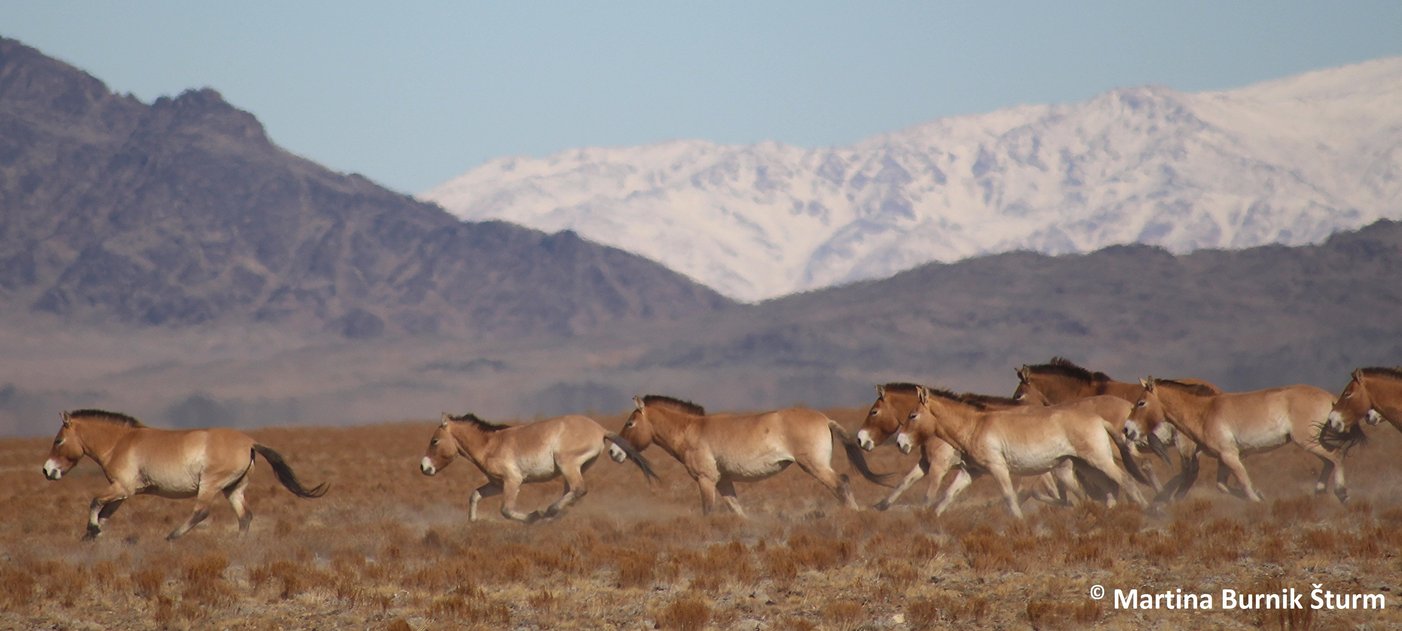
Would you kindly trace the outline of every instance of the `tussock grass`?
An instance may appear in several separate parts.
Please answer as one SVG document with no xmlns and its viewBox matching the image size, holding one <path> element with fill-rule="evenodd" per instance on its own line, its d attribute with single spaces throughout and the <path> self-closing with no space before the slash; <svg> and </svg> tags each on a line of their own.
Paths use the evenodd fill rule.
<svg viewBox="0 0 1402 631">
<path fill-rule="evenodd" d="M 342 429 L 281 427 L 253 433 L 282 452 L 305 481 L 334 483 L 328 496 L 308 502 L 288 495 L 262 466 L 255 469 L 247 495 L 256 515 L 250 532 L 241 536 L 228 505 L 217 505 L 207 523 L 172 544 L 163 535 L 189 515 L 190 503 L 147 497 L 129 499 L 95 543 L 80 543 L 89 500 L 105 483 L 88 462 L 55 484 L 37 474 L 49 440 L 0 440 L 0 556 L 0 628 L 271 628 L 301 620 L 333 628 L 409 629 L 466 628 L 638 628 L 647 623 L 670 629 L 731 628 L 810 629 L 1041 628 L 1282 628 L 1399 627 L 1402 611 L 1198 612 L 1189 622 L 1178 613 L 1120 611 L 1084 596 L 1092 583 L 1114 588 L 1268 591 L 1320 582 L 1342 593 L 1402 590 L 1402 534 L 1402 436 L 1387 428 L 1374 431 L 1374 443 L 1346 461 L 1353 499 L 1347 506 L 1312 494 L 1316 465 L 1287 449 L 1246 460 L 1269 501 L 1257 506 L 1217 492 L 1209 460 L 1188 499 L 1152 516 L 1129 504 L 1061 508 L 1027 504 L 1027 521 L 1012 520 L 992 481 L 979 480 L 938 520 L 915 493 L 888 512 L 849 512 L 798 470 L 736 488 L 750 520 L 723 513 L 703 518 L 695 485 L 676 461 L 649 451 L 662 481 L 649 488 L 631 465 L 602 460 L 589 470 L 590 494 L 557 519 L 524 526 L 499 518 L 499 498 L 484 498 L 479 522 L 466 522 L 466 498 L 483 477 L 465 462 L 429 479 L 416 470 L 433 424 L 403 423 Z M 911 467 L 911 459 L 884 447 L 871 454 L 874 469 L 897 471 Z M 546 505 L 561 493 L 557 483 L 527 486 L 522 505 Z M 869 506 L 886 492 L 853 476 L 854 493 Z M 854 428 L 862 411 L 833 411 L 840 422 Z M 601 419 L 616 431 L 623 419 Z M 839 449 L 835 467 L 848 471 Z"/>
</svg>

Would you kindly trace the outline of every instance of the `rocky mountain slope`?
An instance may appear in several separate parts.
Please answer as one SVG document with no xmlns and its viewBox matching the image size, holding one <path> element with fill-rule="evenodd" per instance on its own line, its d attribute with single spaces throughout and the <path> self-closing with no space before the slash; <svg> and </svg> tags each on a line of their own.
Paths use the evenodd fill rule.
<svg viewBox="0 0 1402 631">
<path fill-rule="evenodd" d="M 579 334 L 616 321 L 665 319 L 724 307 L 728 300 L 644 258 L 580 239 L 573 233 L 548 234 L 500 222 L 462 223 L 437 207 L 385 189 L 360 176 L 335 173 L 276 147 L 253 116 L 230 105 L 211 89 L 194 90 L 149 104 L 111 93 L 101 81 L 12 40 L 0 39 L 0 238 L 0 312 L 53 314 L 69 322 L 162 326 L 261 323 L 360 338 L 399 333 L 440 333 L 468 337 Z"/>
</svg>

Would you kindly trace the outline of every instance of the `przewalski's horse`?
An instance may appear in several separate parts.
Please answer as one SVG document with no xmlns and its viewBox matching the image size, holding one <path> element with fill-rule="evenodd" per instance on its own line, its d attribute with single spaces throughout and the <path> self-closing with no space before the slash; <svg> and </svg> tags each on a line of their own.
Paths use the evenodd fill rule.
<svg viewBox="0 0 1402 631">
<path fill-rule="evenodd" d="M 92 501 L 84 540 L 92 540 L 100 534 L 105 523 L 124 501 L 135 495 L 153 494 L 169 498 L 197 498 L 193 514 L 166 537 L 173 540 L 183 535 L 208 516 L 213 503 L 220 494 L 227 498 L 238 517 L 240 532 L 247 532 L 253 516 L 244 495 L 255 454 L 263 455 L 284 487 L 300 498 L 316 498 L 326 493 L 326 483 L 306 490 L 279 454 L 241 432 L 229 429 L 166 430 L 147 427 L 131 416 L 102 410 L 87 409 L 61 413 L 62 423 L 42 470 L 49 480 L 58 480 L 85 456 L 97 463 L 111 484 Z"/>
<path fill-rule="evenodd" d="M 500 494 L 504 495 L 501 513 L 508 519 L 530 523 L 542 517 L 554 517 L 588 492 L 583 476 L 606 447 L 615 462 L 631 459 L 649 481 L 657 479 L 649 462 L 626 440 L 604 428 L 591 418 L 579 415 L 569 415 L 516 426 L 485 422 L 471 413 L 453 417 L 444 412 L 440 424 L 431 437 L 426 453 L 420 463 L 421 473 L 431 476 L 444 469 L 460 454 L 472 462 L 488 477 L 488 482 L 472 492 L 469 501 L 469 521 L 476 521 L 478 504 L 482 498 Z M 544 511 L 522 512 L 515 508 L 522 483 L 548 481 L 564 476 L 564 493 Z"/>
<path fill-rule="evenodd" d="M 1101 372 L 1092 372 L 1062 357 L 1053 357 L 1048 363 L 1036 365 L 1023 365 L 1015 371 L 1020 381 L 1013 398 L 1024 397 L 1033 392 L 1054 404 L 1096 396 L 1114 396 L 1132 404 L 1137 400 L 1140 389 L 1138 383 L 1118 381 Z M 1184 497 L 1195 481 L 1198 473 L 1197 449 L 1188 439 L 1178 440 L 1172 424 L 1164 424 L 1158 432 L 1147 437 L 1147 446 L 1161 457 L 1166 463 L 1170 463 L 1164 444 L 1176 444 L 1181 458 L 1181 471 L 1166 483 L 1161 484 L 1149 460 L 1136 454 L 1136 463 L 1155 489 L 1160 491 L 1156 502 L 1172 496 Z M 1185 378 L 1178 381 L 1201 386 L 1215 392 L 1222 392 L 1215 385 L 1200 379 Z M 1118 432 L 1123 429 L 1124 418 L 1116 419 Z"/>
<path fill-rule="evenodd" d="M 1160 424 L 1169 423 L 1201 449 L 1219 460 L 1218 488 L 1225 492 L 1231 492 L 1226 483 L 1228 471 L 1236 477 L 1248 499 L 1259 502 L 1264 498 L 1255 487 L 1241 461 L 1244 455 L 1272 450 L 1290 442 L 1321 459 L 1323 467 L 1315 488 L 1316 493 L 1325 493 L 1331 474 L 1335 493 L 1341 502 L 1348 500 L 1341 453 L 1329 451 L 1319 443 L 1317 436 L 1333 404 L 1333 395 L 1315 386 L 1295 385 L 1240 393 L 1215 393 L 1202 385 L 1150 378 L 1141 381 L 1140 392 L 1126 427 L 1126 434 L 1136 440 L 1154 433 Z"/>
<path fill-rule="evenodd" d="M 859 508 L 850 490 L 847 476 L 837 474 L 831 467 L 833 437 L 841 442 L 853 466 L 868 480 L 885 485 L 889 476 L 871 472 L 857 443 L 840 424 L 817 411 L 804 408 L 791 408 L 754 414 L 707 414 L 702 406 L 658 394 L 634 398 L 635 407 L 620 433 L 640 451 L 655 443 L 679 461 L 698 484 L 704 513 L 709 514 L 714 509 L 718 494 L 736 514 L 745 515 L 736 498 L 734 481 L 754 481 L 770 477 L 795 463 L 852 509 Z"/>
<path fill-rule="evenodd" d="M 857 443 L 864 451 L 871 451 L 897 434 L 901 425 L 918 405 L 918 384 L 896 382 L 876 386 L 878 395 L 856 436 Z M 925 496 L 925 504 L 942 503 L 948 491 L 936 498 L 936 492 L 947 472 L 957 466 L 961 460 L 954 448 L 944 441 L 936 438 L 919 443 L 920 459 L 889 494 L 874 506 L 879 510 L 888 510 L 902 494 L 921 479 L 931 474 Z M 1024 494 L 1047 503 L 1066 504 L 1066 493 L 1074 490 L 1063 489 L 1057 481 L 1043 478 L 1039 480 Z M 987 409 L 1002 409 L 1022 407 L 1023 401 L 966 393 L 958 396 L 962 399 L 975 402 Z M 1044 404 L 1044 399 L 1036 399 L 1039 405 Z"/>
<path fill-rule="evenodd" d="M 1114 459 L 1114 444 L 1106 427 L 1107 421 L 1086 406 L 1060 406 L 991 411 L 950 392 L 920 387 L 917 391 L 919 404 L 902 426 L 897 436 L 897 445 L 907 454 L 916 445 L 937 437 L 953 447 L 964 463 L 935 513 L 941 514 L 957 494 L 967 487 L 975 474 L 990 473 L 999 484 L 1012 513 L 1021 520 L 1023 516 L 1012 480 L 1012 475 L 1039 475 L 1051 472 L 1066 489 L 1080 488 L 1075 479 L 1076 473 L 1101 475 L 1137 503 L 1143 505 L 1145 500 Z"/>
<path fill-rule="evenodd" d="M 1367 420 L 1368 424 L 1375 425 L 1385 420 L 1402 432 L 1402 368 L 1376 367 L 1367 367 L 1354 370 L 1350 380 L 1333 406 L 1328 417 L 1328 427 L 1335 435 L 1346 434 L 1362 435 L 1356 429 L 1360 421 Z M 1345 439 L 1340 441 L 1346 443 L 1353 442 Z"/>
</svg>

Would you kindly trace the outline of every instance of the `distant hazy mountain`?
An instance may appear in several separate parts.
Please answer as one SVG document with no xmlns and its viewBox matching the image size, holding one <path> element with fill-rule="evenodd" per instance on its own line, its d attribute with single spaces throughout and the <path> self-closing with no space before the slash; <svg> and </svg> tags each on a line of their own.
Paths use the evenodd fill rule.
<svg viewBox="0 0 1402 631">
<path fill-rule="evenodd" d="M 754 300 L 851 281 L 884 277 L 919 264 L 1015 250 L 1055 253 L 1086 252 L 1114 244 L 1145 243 L 1182 253 L 1207 248 L 1316 243 L 1331 234 L 1402 213 L 1402 60 L 1391 58 L 1286 78 L 1231 91 L 1186 94 L 1157 86 L 1116 90 L 1079 104 L 1023 106 L 982 115 L 943 119 L 841 148 L 805 149 L 772 143 L 732 147 L 691 140 L 641 147 L 580 149 L 541 158 L 496 159 L 421 195 L 466 220 L 503 219 L 549 231 L 565 229 L 649 257 L 737 299 Z"/>
<path fill-rule="evenodd" d="M 359 176 L 337 174 L 274 146 L 254 116 L 233 107 L 208 88 L 147 104 L 111 93 L 101 81 L 12 40 L 0 39 L 0 309 L 54 314 L 73 320 L 160 326 L 232 322 L 268 322 L 362 338 L 397 332 L 492 336 L 583 332 L 617 320 L 654 320 L 707 311 L 729 304 L 723 297 L 651 261 L 565 233 L 551 235 L 501 222 L 463 223 L 434 206 L 385 189 Z"/>
</svg>

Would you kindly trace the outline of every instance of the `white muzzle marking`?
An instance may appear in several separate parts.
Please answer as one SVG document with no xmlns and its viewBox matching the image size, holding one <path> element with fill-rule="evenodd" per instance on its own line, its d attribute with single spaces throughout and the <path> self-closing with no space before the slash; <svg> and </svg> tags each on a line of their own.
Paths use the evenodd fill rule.
<svg viewBox="0 0 1402 631">
<path fill-rule="evenodd" d="M 627 455 L 625 451 L 617 445 L 610 443 L 609 448 L 610 457 L 616 462 L 621 463 L 625 461 L 627 457 Z"/>
<path fill-rule="evenodd" d="M 1385 418 L 1376 409 L 1369 409 L 1366 418 L 1366 422 L 1370 425 L 1376 425 L 1382 422 Z"/>
<path fill-rule="evenodd" d="M 425 456 L 420 463 L 421 472 L 426 475 L 432 476 L 437 472 L 429 457 Z"/>
<path fill-rule="evenodd" d="M 909 435 L 904 432 L 902 432 L 897 435 L 896 440 L 897 445 L 903 454 L 909 454 L 913 447 L 913 443 Z"/>
<path fill-rule="evenodd" d="M 43 471 L 46 478 L 50 480 L 58 480 L 62 477 L 63 473 L 62 469 L 54 459 L 48 459 L 43 466 Z"/>
<path fill-rule="evenodd" d="M 1123 429 L 1123 432 L 1126 438 L 1131 442 L 1138 442 L 1141 432 L 1136 421 L 1131 420 L 1127 420 Z"/>
<path fill-rule="evenodd" d="M 863 429 L 856 434 L 856 441 L 859 447 L 865 451 L 869 451 L 873 450 L 875 445 L 867 430 Z"/>
<path fill-rule="evenodd" d="M 1343 421 L 1342 414 L 1338 411 L 1331 411 L 1327 418 L 1327 422 L 1330 428 L 1335 431 L 1343 431 Z"/>
</svg>

